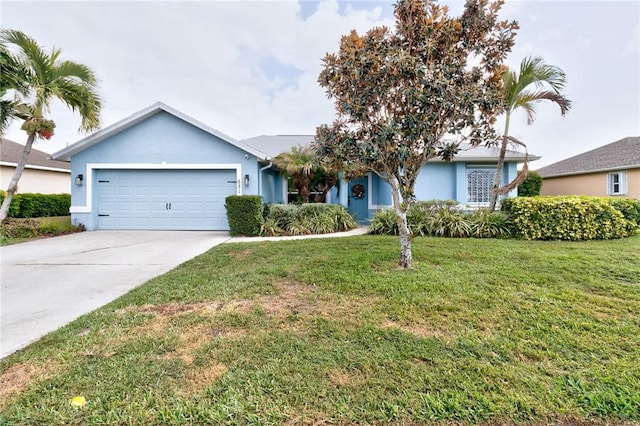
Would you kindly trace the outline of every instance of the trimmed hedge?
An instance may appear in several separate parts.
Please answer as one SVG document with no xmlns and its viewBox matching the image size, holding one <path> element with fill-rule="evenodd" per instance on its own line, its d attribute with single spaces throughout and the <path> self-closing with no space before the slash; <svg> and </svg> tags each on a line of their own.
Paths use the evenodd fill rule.
<svg viewBox="0 0 640 426">
<path fill-rule="evenodd" d="M 610 239 L 626 237 L 638 231 L 638 224 L 635 220 L 638 206 L 634 203 L 622 200 L 603 197 L 569 196 L 557 196 L 555 197 L 538 197 L 508 198 L 502 201 L 502 211 L 509 215 L 514 227 L 515 235 L 525 239 L 534 240 L 577 240 Z M 618 209 L 624 209 L 624 213 Z"/>
<path fill-rule="evenodd" d="M 620 211 L 627 220 L 631 221 L 640 226 L 640 200 L 629 198 L 609 198 L 610 204 L 619 211 Z"/>
<path fill-rule="evenodd" d="M 251 236 L 258 235 L 260 231 L 260 224 L 262 217 L 263 204 L 262 203 L 262 196 L 250 195 L 241 196 L 233 195 L 225 198 L 228 222 L 230 227 L 230 235 L 234 236 L 241 235 Z"/>
<path fill-rule="evenodd" d="M 31 218 L 44 217 L 65 216 L 69 215 L 69 211 L 71 204 L 71 194 L 59 194 L 21 193 L 13 195 L 7 216 L 14 218 Z M 4 199 L 4 194 L 0 194 L 0 204 Z"/>
</svg>

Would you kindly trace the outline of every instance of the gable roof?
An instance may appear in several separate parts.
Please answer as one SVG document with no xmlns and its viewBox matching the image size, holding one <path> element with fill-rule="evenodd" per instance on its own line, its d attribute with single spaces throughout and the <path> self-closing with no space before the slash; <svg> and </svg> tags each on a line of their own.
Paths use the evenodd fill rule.
<svg viewBox="0 0 640 426">
<path fill-rule="evenodd" d="M 88 136 L 73 144 L 53 154 L 52 159 L 70 161 L 70 157 L 101 142 L 114 135 L 134 126 L 152 116 L 161 112 L 165 112 L 174 116 L 240 149 L 255 156 L 260 160 L 269 160 L 269 156 L 262 152 L 242 143 L 235 139 L 169 106 L 161 102 L 157 102 L 152 105 L 129 116 Z"/>
<path fill-rule="evenodd" d="M 580 174 L 617 170 L 629 168 L 640 168 L 640 137 L 636 136 L 634 137 L 627 137 L 584 153 L 571 157 L 541 168 L 537 171 L 543 178 L 550 177 Z"/>
<path fill-rule="evenodd" d="M 262 135 L 253 138 L 242 140 L 242 142 L 273 157 L 277 156 L 281 153 L 289 151 L 295 146 L 299 146 L 303 147 L 309 145 L 314 139 L 315 135 Z M 498 160 L 500 150 L 496 147 L 488 147 L 482 146 L 472 147 L 467 144 L 462 144 L 458 153 L 453 160 L 458 162 Z M 507 150 L 505 157 L 505 161 L 524 161 L 525 157 L 525 153 L 513 150 Z M 529 154 L 529 161 L 536 161 L 541 157 Z M 431 161 L 439 161 L 437 158 Z"/>
<path fill-rule="evenodd" d="M 50 154 L 36 149 L 32 148 L 24 168 L 65 172 L 70 172 L 70 164 L 62 161 L 52 160 Z M 16 167 L 24 150 L 24 145 L 2 138 L 0 142 L 0 165 Z"/>
</svg>

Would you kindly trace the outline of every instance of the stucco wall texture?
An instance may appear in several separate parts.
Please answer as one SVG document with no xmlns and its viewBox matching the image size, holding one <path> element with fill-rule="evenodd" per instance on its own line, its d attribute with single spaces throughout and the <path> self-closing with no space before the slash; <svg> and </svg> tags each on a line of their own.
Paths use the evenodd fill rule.
<svg viewBox="0 0 640 426">
<path fill-rule="evenodd" d="M 608 176 L 609 172 L 602 172 L 587 174 L 545 178 L 541 190 L 541 195 L 553 196 L 558 195 L 576 195 L 599 196 L 608 196 L 607 189 Z M 623 196 L 640 199 L 640 169 L 632 169 L 626 170 L 627 184 L 627 194 Z"/>
</svg>

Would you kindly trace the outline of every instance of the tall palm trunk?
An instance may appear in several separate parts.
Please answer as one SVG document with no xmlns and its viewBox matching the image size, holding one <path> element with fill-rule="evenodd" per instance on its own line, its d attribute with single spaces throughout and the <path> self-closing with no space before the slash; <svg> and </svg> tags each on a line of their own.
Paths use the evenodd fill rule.
<svg viewBox="0 0 640 426">
<path fill-rule="evenodd" d="M 4 222 L 8 216 L 9 207 L 14 194 L 17 190 L 19 181 L 23 172 L 35 138 L 35 134 L 29 135 L 21 156 L 8 188 L 6 197 L 4 199 L 0 208 L 0 223 Z"/>
<path fill-rule="evenodd" d="M 502 139 L 500 152 L 493 184 L 492 189 L 489 208 L 489 211 L 493 211 L 495 210 L 499 194 L 498 192 L 502 178 L 502 173 L 504 166 L 505 159 L 508 142 L 507 136 L 508 136 L 510 121 L 510 111 L 507 111 L 506 114 L 505 124 L 505 128 Z"/>
</svg>

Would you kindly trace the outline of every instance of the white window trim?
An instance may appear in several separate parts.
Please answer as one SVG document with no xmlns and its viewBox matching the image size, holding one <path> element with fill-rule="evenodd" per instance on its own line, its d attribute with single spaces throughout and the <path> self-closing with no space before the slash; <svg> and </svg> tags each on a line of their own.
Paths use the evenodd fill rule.
<svg viewBox="0 0 640 426">
<path fill-rule="evenodd" d="M 93 181 L 92 177 L 95 170 L 110 169 L 122 169 L 131 170 L 135 169 L 150 170 L 236 170 L 236 195 L 242 195 L 242 191 L 241 176 L 242 178 L 241 164 L 237 163 L 224 164 L 218 163 L 204 163 L 182 164 L 184 163 L 168 164 L 164 163 L 160 164 L 138 163 L 86 163 L 84 180 L 86 188 L 86 202 L 84 206 L 70 206 L 70 213 L 92 213 L 93 185 Z"/>
<path fill-rule="evenodd" d="M 618 171 L 614 172 L 607 173 L 607 194 L 611 196 L 627 195 L 627 175 L 626 171 Z M 613 188 L 613 176 L 618 174 L 619 181 L 618 183 L 619 187 L 619 191 L 614 193 Z"/>
</svg>

